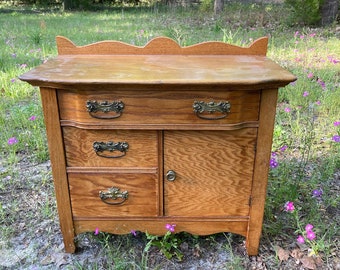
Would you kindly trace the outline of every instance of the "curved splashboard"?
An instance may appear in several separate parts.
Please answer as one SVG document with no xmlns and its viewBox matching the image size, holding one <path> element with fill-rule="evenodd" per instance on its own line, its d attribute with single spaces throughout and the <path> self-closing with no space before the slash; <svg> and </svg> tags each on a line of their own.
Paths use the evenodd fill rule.
<svg viewBox="0 0 340 270">
<path fill-rule="evenodd" d="M 126 54 L 131 55 L 177 55 L 258 55 L 265 56 L 267 51 L 268 37 L 263 37 L 256 40 L 248 47 L 242 47 L 215 41 L 205 42 L 189 46 L 182 47 L 172 39 L 165 37 L 158 37 L 153 39 L 144 46 L 136 46 L 118 41 L 103 41 L 83 46 L 76 46 L 73 42 L 66 38 L 61 36 L 57 36 L 56 39 L 59 56 L 60 55 L 122 55 Z"/>
</svg>

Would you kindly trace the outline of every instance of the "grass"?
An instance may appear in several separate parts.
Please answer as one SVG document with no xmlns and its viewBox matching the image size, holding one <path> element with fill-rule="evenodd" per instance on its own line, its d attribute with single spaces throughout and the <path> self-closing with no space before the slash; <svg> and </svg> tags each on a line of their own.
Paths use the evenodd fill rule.
<svg viewBox="0 0 340 270">
<path fill-rule="evenodd" d="M 340 132 L 340 127 L 333 124 L 340 119 L 340 48 L 339 35 L 334 26 L 313 29 L 301 26 L 288 27 L 280 16 L 285 12 L 283 5 L 245 4 L 235 3 L 229 5 L 224 14 L 216 19 L 210 11 L 203 11 L 198 8 L 165 8 L 161 6 L 128 8 L 108 8 L 98 12 L 30 12 L 20 9 L 13 9 L 10 13 L 0 9 L 0 102 L 0 194 L 2 198 L 0 206 L 1 239 L 8 241 L 20 232 L 19 221 L 35 226 L 40 221 L 53 218 L 56 213 L 50 174 L 46 173 L 34 180 L 27 181 L 22 169 L 23 164 L 40 164 L 49 160 L 42 112 L 38 90 L 18 80 L 17 76 L 48 59 L 56 56 L 55 35 L 65 35 L 79 46 L 107 39 L 118 40 L 137 45 L 143 45 L 155 36 L 169 36 L 183 46 L 209 40 L 217 40 L 246 46 L 253 40 L 264 35 L 270 36 L 268 56 L 296 75 L 299 80 L 280 90 L 278 103 L 273 145 L 273 158 L 279 165 L 270 171 L 262 242 L 266 247 L 284 242 L 287 248 L 295 242 L 297 226 L 291 214 L 283 211 L 286 201 L 293 201 L 299 212 L 301 224 L 313 223 L 316 232 L 319 255 L 327 266 L 331 265 L 335 250 L 339 255 L 339 192 L 340 144 L 331 139 Z M 102 236 L 98 246 L 106 247 L 114 264 L 122 266 L 118 269 L 128 268 L 126 257 L 131 259 L 132 253 L 114 252 L 108 236 Z M 20 192 L 29 189 L 29 197 L 34 201 L 34 194 L 42 190 L 46 191 L 26 216 L 20 209 Z M 145 268 L 151 259 L 149 255 L 143 254 L 139 267 L 135 261 L 132 268 Z M 121 241 L 132 249 L 137 240 L 128 240 L 121 236 Z M 312 196 L 313 190 L 322 190 L 322 196 Z M 234 261 L 243 260 L 233 252 Z M 203 238 L 191 245 L 202 245 Z M 229 237 L 225 245 L 230 250 L 231 246 Z M 8 144 L 10 138 L 16 138 L 16 143 Z M 80 261 L 77 269 L 83 269 Z M 231 261 L 228 266 L 237 267 Z M 12 193 L 12 202 L 7 198 Z M 99 262 L 93 268 L 100 268 Z M 288 147 L 282 152 L 282 146 Z M 275 256 L 272 251 L 268 256 Z M 123 241 L 134 241 L 128 244 Z"/>
</svg>

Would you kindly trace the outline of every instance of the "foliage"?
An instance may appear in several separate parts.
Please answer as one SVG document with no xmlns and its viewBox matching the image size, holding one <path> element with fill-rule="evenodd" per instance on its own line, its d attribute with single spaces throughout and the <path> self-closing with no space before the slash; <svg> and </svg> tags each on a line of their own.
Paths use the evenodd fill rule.
<svg viewBox="0 0 340 270">
<path fill-rule="evenodd" d="M 175 227 L 177 225 L 167 224 L 166 225 L 167 232 L 161 237 L 153 235 L 146 233 L 146 234 L 148 241 L 144 249 L 144 252 L 148 253 L 152 245 L 156 247 L 165 255 L 167 259 L 171 259 L 175 255 L 178 261 L 182 261 L 183 257 L 183 255 L 179 248 L 181 241 L 179 237 L 175 234 L 174 235 Z"/>
<path fill-rule="evenodd" d="M 63 10 L 92 10 L 92 11 L 100 9 L 104 9 L 111 6 L 136 6 L 141 5 L 146 6 L 150 6 L 160 1 L 156 0 L 46 0 L 48 1 L 42 0 L 20 0 L 20 4 L 28 6 L 28 7 L 32 5 L 43 8 L 62 7 Z M 1 1 L 7 3 L 7 5 L 11 5 L 13 1 Z"/>
<path fill-rule="evenodd" d="M 301 23 L 307 25 L 314 25 L 319 23 L 321 19 L 321 10 L 322 4 L 324 0 L 285 0 L 285 3 L 289 6 L 290 10 L 288 17 L 288 21 L 291 23 Z"/>
<path fill-rule="evenodd" d="M 332 215 L 324 214 L 333 211 L 333 207 L 339 208 L 340 200 L 336 192 L 332 187 L 334 183 L 334 174 L 338 172 L 340 167 L 339 120 L 339 101 L 340 89 L 338 74 L 340 61 L 337 47 L 331 54 L 328 50 L 323 52 L 319 45 L 324 42 L 317 32 L 302 32 L 296 31 L 293 35 L 293 39 L 285 45 L 287 49 L 290 45 L 293 53 L 285 55 L 287 65 L 292 68 L 298 79 L 280 92 L 275 126 L 272 159 L 265 216 L 267 221 L 263 232 L 268 235 L 283 235 L 288 238 L 295 238 L 300 245 L 307 245 L 310 249 L 309 254 L 316 256 L 329 253 L 332 248 L 332 240 L 336 234 L 335 224 L 339 224 L 339 219 Z M 314 224 L 315 231 L 303 228 L 308 224 Z M 292 218 L 286 215 L 282 209 L 292 213 Z M 285 207 L 281 206 L 288 201 Z"/>
<path fill-rule="evenodd" d="M 205 12 L 213 9 L 214 1 L 212 0 L 202 0 L 200 6 L 200 10 Z"/>
</svg>

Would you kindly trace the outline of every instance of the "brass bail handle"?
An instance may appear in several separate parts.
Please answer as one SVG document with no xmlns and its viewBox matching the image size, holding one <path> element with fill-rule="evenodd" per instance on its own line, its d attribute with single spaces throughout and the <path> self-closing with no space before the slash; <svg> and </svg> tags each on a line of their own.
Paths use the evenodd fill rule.
<svg viewBox="0 0 340 270">
<path fill-rule="evenodd" d="M 216 102 L 212 101 L 210 102 L 198 101 L 194 101 L 193 106 L 193 110 L 194 112 L 199 118 L 207 120 L 217 120 L 222 119 L 227 117 L 230 112 L 231 105 L 229 101 L 222 101 Z"/>
<path fill-rule="evenodd" d="M 129 145 L 127 142 L 116 142 L 116 143 L 111 141 L 107 142 L 99 142 L 95 141 L 93 144 L 93 148 L 96 154 L 101 157 L 108 158 L 120 158 L 125 156 L 127 151 L 128 151 Z M 118 155 L 114 153 L 118 152 Z M 110 153 L 106 154 L 105 153 L 109 152 Z M 105 150 L 106 152 L 104 153 Z"/>
<path fill-rule="evenodd" d="M 111 101 L 113 102 L 105 101 L 99 102 L 95 100 L 88 100 L 86 103 L 86 107 L 91 117 L 101 119 L 114 119 L 119 117 L 122 115 L 125 105 L 122 101 Z"/>
<path fill-rule="evenodd" d="M 127 200 L 129 195 L 128 192 L 129 191 L 119 191 L 121 190 L 117 187 L 112 187 L 105 191 L 100 191 L 99 194 L 100 199 L 105 203 L 111 205 L 117 205 L 122 204 Z"/>
<path fill-rule="evenodd" d="M 176 172 L 172 170 L 170 170 L 166 173 L 166 177 L 168 181 L 174 181 L 176 178 Z"/>
</svg>

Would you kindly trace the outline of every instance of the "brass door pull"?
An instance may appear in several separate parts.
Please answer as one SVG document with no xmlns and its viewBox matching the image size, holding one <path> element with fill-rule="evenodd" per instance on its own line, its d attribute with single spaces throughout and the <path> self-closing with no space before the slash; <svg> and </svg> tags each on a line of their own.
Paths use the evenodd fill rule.
<svg viewBox="0 0 340 270">
<path fill-rule="evenodd" d="M 107 204 L 112 205 L 118 205 L 123 203 L 127 200 L 129 193 L 128 195 L 128 191 L 125 191 L 121 192 L 119 188 L 115 187 L 111 187 L 106 191 L 99 191 L 99 196 L 102 201 Z M 118 200 L 116 199 L 121 199 L 121 200 L 117 202 L 113 202 L 110 200 Z"/>
<path fill-rule="evenodd" d="M 93 148 L 96 154 L 101 157 L 108 158 L 119 158 L 125 156 L 127 151 L 129 147 L 129 144 L 126 142 L 118 142 L 116 143 L 111 141 L 104 143 L 106 142 L 99 142 L 95 141 L 93 144 Z M 108 151 L 112 153 L 116 151 L 121 152 L 118 155 L 114 154 L 107 155 L 102 152 L 107 151 Z"/>
<path fill-rule="evenodd" d="M 91 117 L 101 119 L 114 119 L 120 117 L 122 113 L 125 106 L 123 102 L 121 101 L 115 101 L 111 102 L 105 101 L 100 102 L 88 100 L 86 104 L 87 111 L 88 111 Z M 114 114 L 112 114 L 106 115 L 110 112 L 114 112 Z M 102 112 L 98 114 L 95 114 L 99 112 Z"/>
<path fill-rule="evenodd" d="M 172 170 L 170 170 L 166 173 L 166 177 L 168 181 L 174 181 L 176 178 L 176 172 Z"/>
<path fill-rule="evenodd" d="M 193 110 L 194 112 L 199 118 L 209 120 L 215 120 L 222 119 L 226 117 L 230 111 L 231 106 L 230 102 L 226 101 L 221 101 L 217 103 L 213 101 L 206 103 L 208 102 L 200 101 L 194 101 L 193 106 Z M 213 115 L 215 112 L 219 112 L 215 116 Z M 212 115 L 214 116 L 209 116 Z"/>
</svg>

